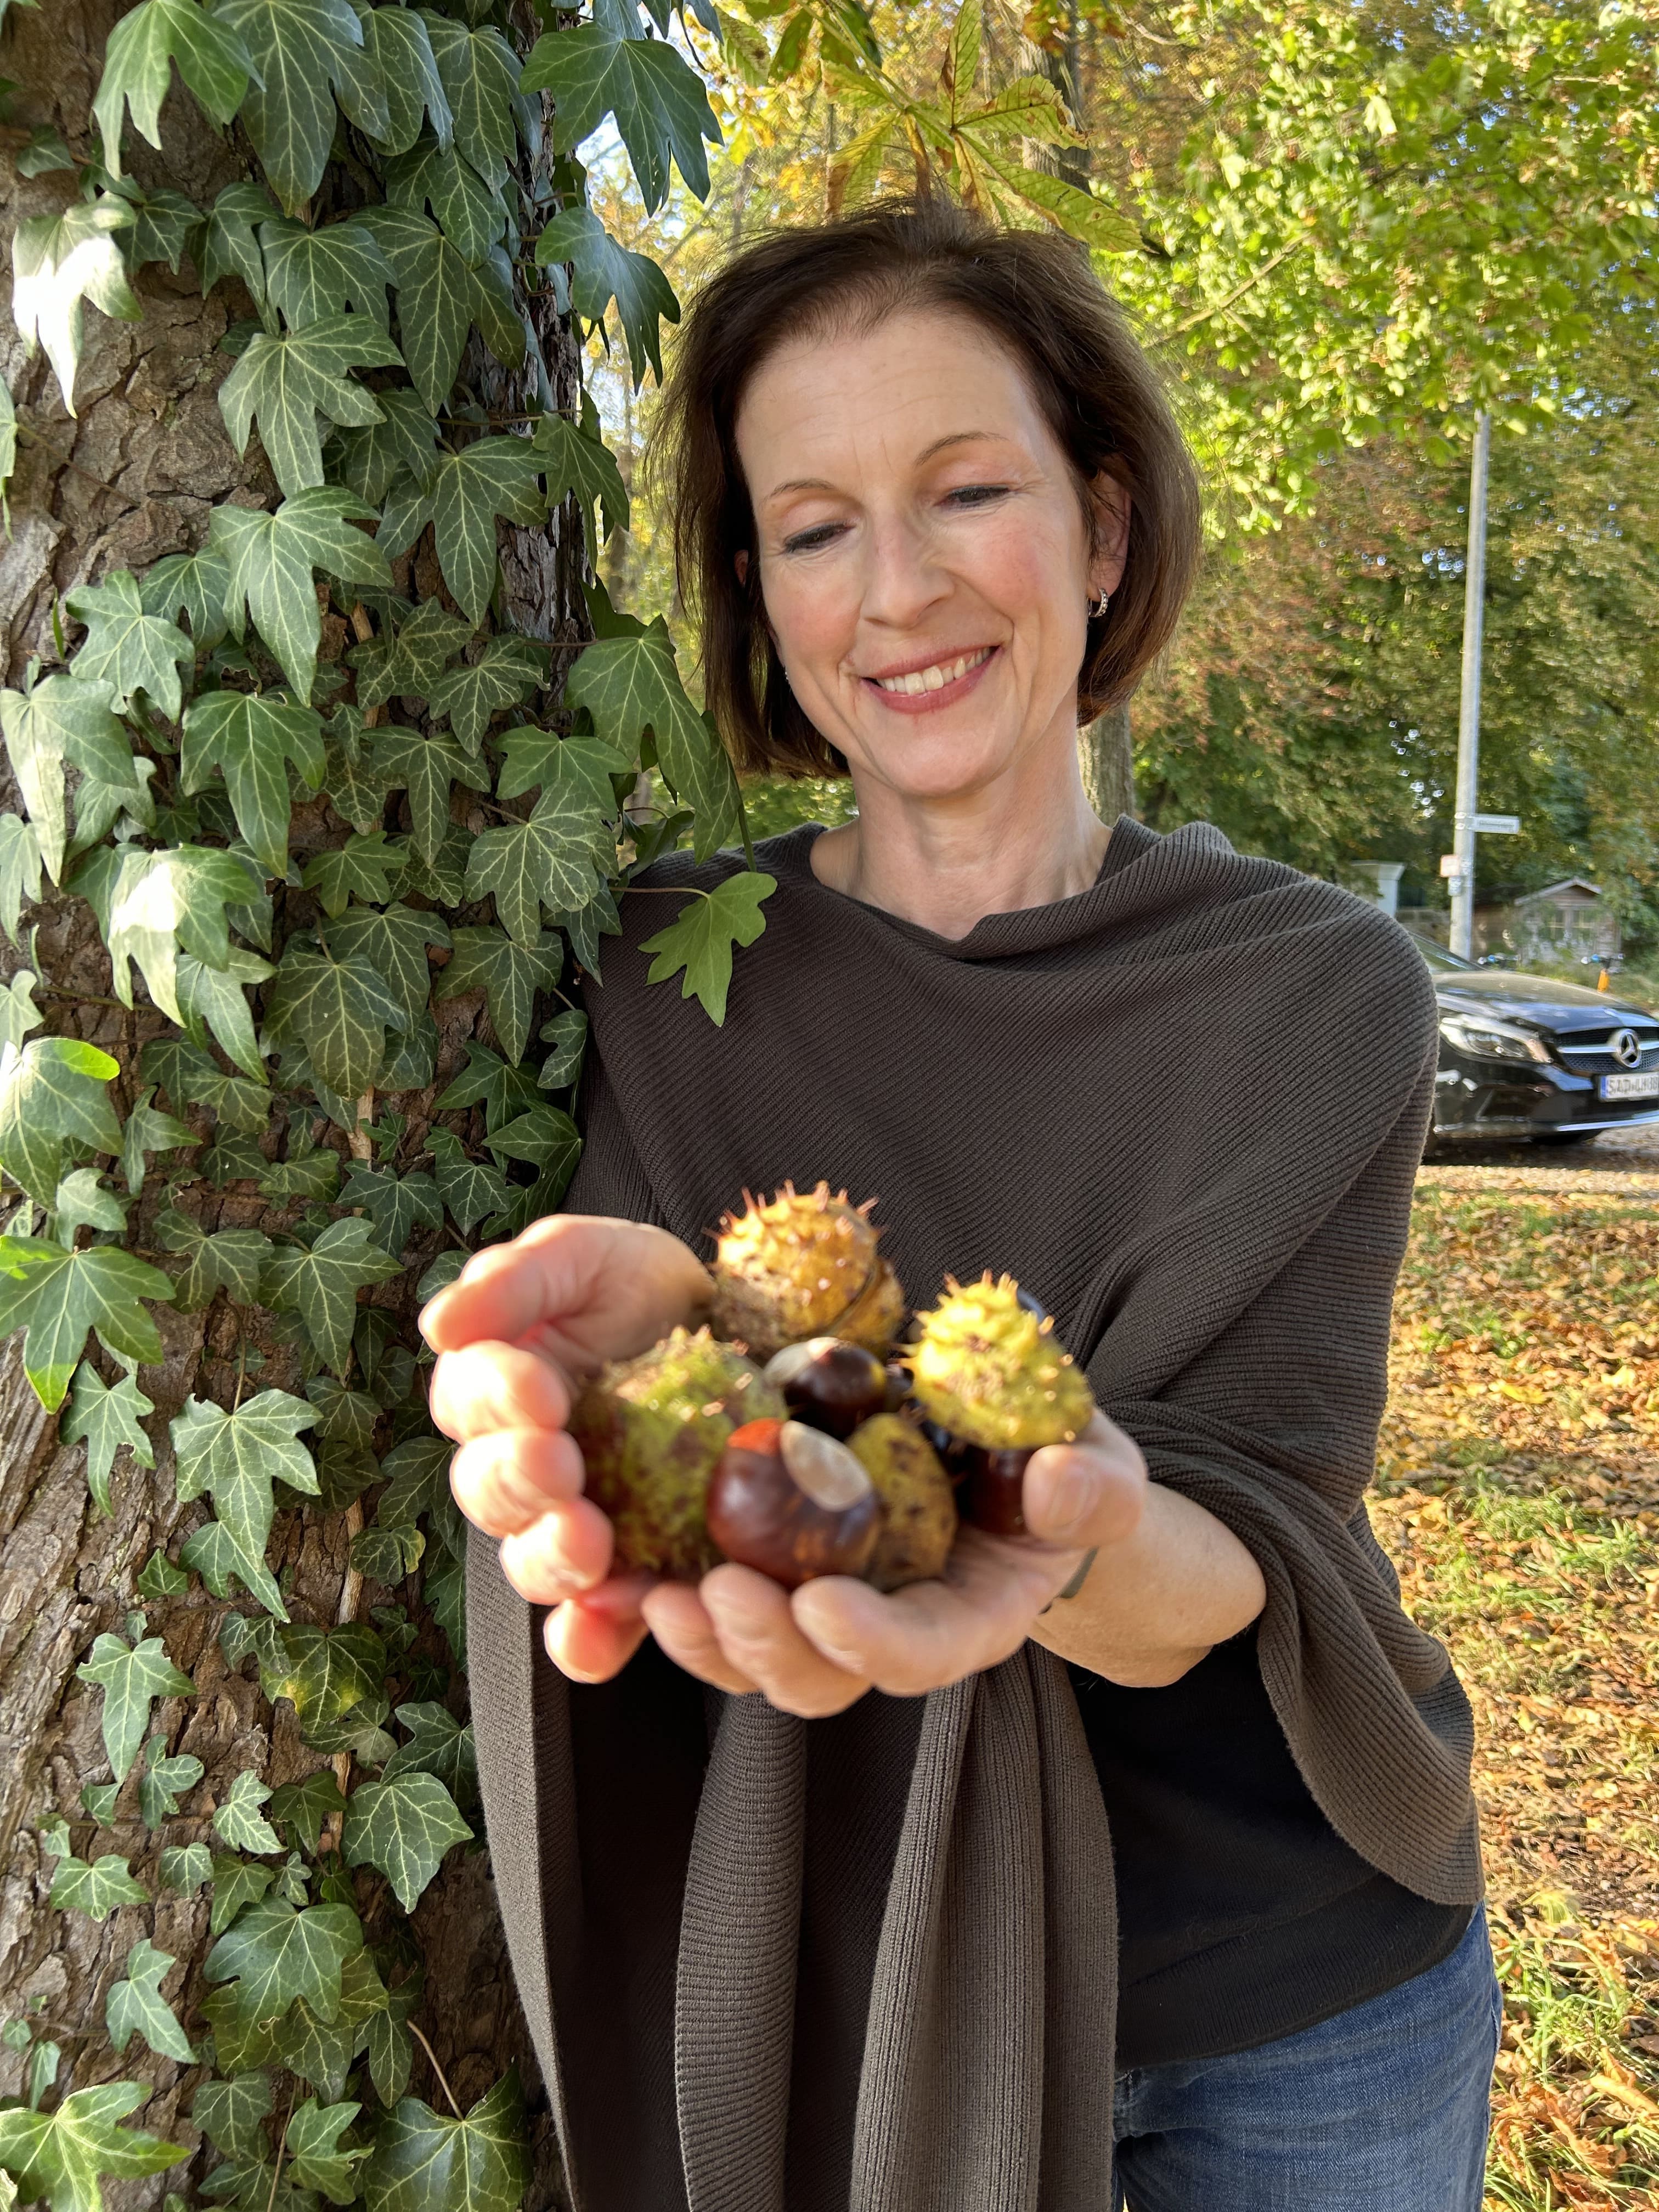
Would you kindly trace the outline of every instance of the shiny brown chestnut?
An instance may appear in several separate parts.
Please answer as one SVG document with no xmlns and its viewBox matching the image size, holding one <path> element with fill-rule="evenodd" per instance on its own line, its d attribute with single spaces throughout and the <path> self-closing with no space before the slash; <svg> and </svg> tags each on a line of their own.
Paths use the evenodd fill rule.
<svg viewBox="0 0 1659 2212">
<path fill-rule="evenodd" d="M 994 1535 L 1012 1536 L 1027 1533 L 1023 1510 L 1023 1487 L 1025 1468 L 1036 1447 L 994 1449 L 970 1446 L 970 1460 L 959 1496 L 963 1519 Z"/>
<path fill-rule="evenodd" d="M 880 1359 L 863 1346 L 830 1335 L 786 1346 L 766 1364 L 766 1377 L 781 1391 L 793 1419 L 843 1440 L 866 1419 L 884 1409 L 888 1387 L 887 1371 Z"/>
<path fill-rule="evenodd" d="M 758 1570 L 788 1589 L 823 1575 L 862 1575 L 880 1535 L 881 1501 L 866 1470 L 842 1442 L 803 1423 L 767 1418 L 744 1424 L 730 1436 L 710 1481 L 707 1503 L 708 1527 L 715 1543 L 728 1559 Z"/>
</svg>

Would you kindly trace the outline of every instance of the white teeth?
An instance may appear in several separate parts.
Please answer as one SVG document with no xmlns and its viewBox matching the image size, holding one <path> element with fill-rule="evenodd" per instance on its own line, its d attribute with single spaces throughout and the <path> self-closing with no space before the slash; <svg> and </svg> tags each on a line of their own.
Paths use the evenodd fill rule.
<svg viewBox="0 0 1659 2212">
<path fill-rule="evenodd" d="M 923 670 L 911 672 L 902 676 L 876 679 L 882 689 L 890 693 L 914 696 L 942 689 L 987 659 L 992 648 L 983 648 L 948 663 L 936 664 Z"/>
</svg>

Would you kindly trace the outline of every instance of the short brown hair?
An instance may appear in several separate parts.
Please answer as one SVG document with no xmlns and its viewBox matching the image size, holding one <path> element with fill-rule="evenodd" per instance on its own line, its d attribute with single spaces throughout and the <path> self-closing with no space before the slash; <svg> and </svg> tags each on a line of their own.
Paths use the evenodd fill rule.
<svg viewBox="0 0 1659 2212">
<path fill-rule="evenodd" d="M 652 474 L 668 489 L 679 591 L 700 624 L 706 699 L 739 770 L 842 774 L 846 762 L 808 720 L 789 690 L 764 617 L 757 562 L 739 583 L 735 556 L 754 547 L 754 516 L 734 444 L 737 416 L 748 382 L 769 355 L 794 338 L 853 321 L 871 327 L 897 310 L 944 309 L 966 315 L 1000 343 L 1024 368 L 1045 419 L 1073 470 L 1088 512 L 1087 486 L 1103 471 L 1124 485 L 1133 502 L 1125 574 L 1105 616 L 1091 619 L 1079 688 L 1080 721 L 1125 700 L 1173 633 L 1200 550 L 1198 478 L 1160 378 L 1080 249 L 1054 234 L 1000 231 L 947 200 L 924 198 L 882 203 L 825 225 L 782 230 L 736 253 L 700 290 L 686 317 L 652 441 Z"/>
</svg>

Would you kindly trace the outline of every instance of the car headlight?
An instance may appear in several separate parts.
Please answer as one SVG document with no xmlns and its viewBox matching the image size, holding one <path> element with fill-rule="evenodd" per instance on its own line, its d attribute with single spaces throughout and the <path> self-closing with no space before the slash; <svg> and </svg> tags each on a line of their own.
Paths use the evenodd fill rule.
<svg viewBox="0 0 1659 2212">
<path fill-rule="evenodd" d="M 1477 1058 L 1548 1063 L 1551 1056 L 1547 1048 L 1535 1033 L 1500 1021 L 1466 1016 L 1443 1015 L 1439 1024 L 1441 1034 L 1459 1050 Z"/>
</svg>

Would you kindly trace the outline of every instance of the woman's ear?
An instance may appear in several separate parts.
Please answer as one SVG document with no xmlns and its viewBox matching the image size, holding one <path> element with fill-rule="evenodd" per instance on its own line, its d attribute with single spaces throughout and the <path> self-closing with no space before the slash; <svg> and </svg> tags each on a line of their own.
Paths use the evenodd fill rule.
<svg viewBox="0 0 1659 2212">
<path fill-rule="evenodd" d="M 1132 502 L 1127 488 L 1103 470 L 1095 477 L 1090 489 L 1094 520 L 1094 549 L 1090 565 L 1089 581 L 1091 596 L 1117 592 L 1126 566 Z"/>
<path fill-rule="evenodd" d="M 749 551 L 745 549 L 739 549 L 734 556 L 734 570 L 740 587 L 746 585 L 750 564 Z"/>
</svg>

